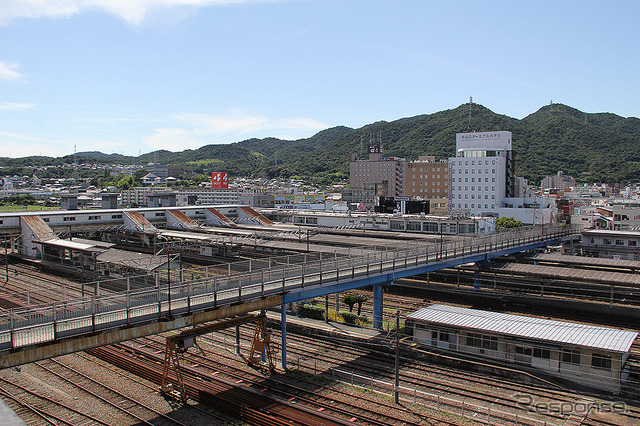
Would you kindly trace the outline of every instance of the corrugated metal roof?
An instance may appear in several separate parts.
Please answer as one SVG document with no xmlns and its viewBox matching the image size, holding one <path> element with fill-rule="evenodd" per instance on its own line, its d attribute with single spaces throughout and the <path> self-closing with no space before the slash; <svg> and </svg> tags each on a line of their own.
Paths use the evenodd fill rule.
<svg viewBox="0 0 640 426">
<path fill-rule="evenodd" d="M 36 237 L 40 241 L 46 241 L 57 237 L 56 235 L 46 222 L 38 216 L 20 216 L 20 220 L 27 226 Z"/>
<path fill-rule="evenodd" d="M 166 237 L 175 238 L 203 241 L 216 241 L 219 239 L 214 236 L 207 234 L 199 233 L 195 232 L 177 231 L 171 231 L 161 230 L 159 234 Z"/>
<path fill-rule="evenodd" d="M 95 251 L 99 252 L 105 250 L 105 248 L 98 247 L 94 244 L 89 244 L 81 242 L 63 239 L 51 239 L 41 243 L 48 245 L 70 249 L 82 251 Z"/>
<path fill-rule="evenodd" d="M 555 278 L 571 279 L 611 283 L 617 285 L 622 284 L 633 285 L 635 286 L 640 285 L 640 275 L 636 274 L 621 272 L 614 272 L 585 269 L 577 269 L 562 267 L 538 265 L 520 264 L 516 264 L 510 263 L 494 269 L 503 272 L 508 272 L 526 275 L 544 276 Z"/>
<path fill-rule="evenodd" d="M 161 268 L 166 268 L 167 259 L 166 256 L 161 256 L 116 249 L 110 249 L 97 256 L 97 261 L 107 263 L 113 264 L 135 269 L 147 271 L 152 271 Z M 171 267 L 176 267 L 177 265 L 172 262 Z"/>
<path fill-rule="evenodd" d="M 585 265 L 607 266 L 624 267 L 635 269 L 640 269 L 640 261 L 632 260 L 615 259 L 599 258 L 558 254 L 553 254 L 541 253 L 531 257 L 531 259 L 536 260 L 563 263 Z"/>
<path fill-rule="evenodd" d="M 144 232 L 152 232 L 157 231 L 157 228 L 146 219 L 141 213 L 134 211 L 123 211 L 124 215 L 124 220 L 125 224 L 129 225 L 133 225 L 137 231 Z M 127 223 L 129 221 L 132 223 Z"/>
<path fill-rule="evenodd" d="M 420 321 L 487 332 L 495 333 L 507 336 L 531 339 L 560 344 L 565 344 L 617 352 L 628 352 L 638 333 L 624 330 L 523 316 L 442 305 L 432 305 L 412 313 L 407 317 Z"/>
<path fill-rule="evenodd" d="M 172 215 L 179 221 L 185 224 L 186 225 L 193 226 L 193 225 L 197 226 L 197 223 L 183 212 L 180 210 L 175 209 L 177 210 L 167 210 L 167 214 L 168 213 Z"/>
</svg>

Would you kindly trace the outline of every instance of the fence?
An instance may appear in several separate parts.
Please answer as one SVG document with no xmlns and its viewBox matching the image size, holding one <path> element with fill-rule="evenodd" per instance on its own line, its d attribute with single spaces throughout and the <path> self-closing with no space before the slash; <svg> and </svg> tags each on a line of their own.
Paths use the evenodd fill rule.
<svg viewBox="0 0 640 426">
<path fill-rule="evenodd" d="M 454 259 L 461 261 L 474 255 L 494 253 L 539 242 L 557 239 L 580 232 L 575 226 L 545 225 L 544 227 L 519 229 L 493 235 L 420 246 L 369 251 L 364 255 L 322 258 L 297 264 L 278 263 L 272 266 L 233 274 L 210 277 L 175 283 L 161 283 L 156 274 L 154 287 L 103 295 L 96 291 L 89 297 L 79 300 L 38 305 L 30 308 L 13 308 L 0 315 L 0 350 L 45 343 L 59 338 L 85 334 L 137 323 L 149 322 L 172 314 L 185 314 L 240 302 L 247 302 L 297 289 L 344 280 L 352 280 L 409 270 Z"/>
</svg>

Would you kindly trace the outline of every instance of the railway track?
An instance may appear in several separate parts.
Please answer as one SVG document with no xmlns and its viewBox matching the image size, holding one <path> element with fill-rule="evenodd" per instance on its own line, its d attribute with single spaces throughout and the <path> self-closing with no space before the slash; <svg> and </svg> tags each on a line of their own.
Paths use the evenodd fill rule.
<svg viewBox="0 0 640 426">
<path fill-rule="evenodd" d="M 219 361 L 220 356 L 214 352 L 203 349 L 203 354 L 196 354 L 188 353 L 183 355 L 183 360 L 195 370 L 192 374 L 202 374 L 206 377 L 220 374 L 236 383 L 248 384 L 275 395 L 279 398 L 294 401 L 298 404 L 303 403 L 314 409 L 351 418 L 356 417 L 358 421 L 373 425 L 407 424 L 406 425 L 418 424 L 425 419 L 442 421 L 428 414 L 407 409 L 377 398 L 369 398 L 366 393 L 358 394 L 357 399 L 353 396 L 353 391 L 349 392 L 341 391 L 334 386 L 322 385 L 318 381 L 303 374 L 294 373 L 294 376 L 289 375 L 274 374 L 267 376 L 248 370 L 244 363 L 239 364 L 237 357 L 224 357 L 225 361 L 223 366 Z M 129 346 L 127 349 L 137 354 L 151 354 L 159 360 L 164 343 L 153 338 L 137 339 L 137 343 L 144 341 L 144 347 Z M 210 357 L 215 357 L 216 361 L 212 362 Z M 190 367 L 186 366 L 185 370 L 190 371 Z M 379 414 L 384 411 L 385 415 Z M 375 410 L 370 409 L 375 406 Z"/>
<path fill-rule="evenodd" d="M 187 395 L 192 399 L 201 403 L 207 404 L 226 413 L 251 424 L 264 425 L 288 425 L 292 422 L 300 424 L 349 425 L 353 422 L 324 414 L 284 401 L 268 398 L 261 392 L 246 386 L 242 388 L 219 380 L 205 380 L 187 373 L 183 377 Z M 113 346 L 91 350 L 91 354 L 136 374 L 160 385 L 162 378 L 162 366 L 158 364 L 159 358 L 149 353 L 144 356 L 133 357 L 121 349 Z M 172 377 L 174 384 L 176 379 Z"/>
<path fill-rule="evenodd" d="M 403 356 L 400 360 L 401 364 L 400 380 L 404 388 L 410 388 L 415 392 L 422 392 L 457 400 L 460 406 L 467 405 L 490 407 L 495 413 L 505 410 L 526 415 L 527 411 L 522 409 L 514 395 L 524 391 L 529 392 L 543 401 L 574 401 L 576 397 L 569 394 L 552 393 L 541 388 L 514 383 L 510 385 L 503 380 L 492 379 L 465 371 L 457 371 L 443 367 L 435 367 L 422 364 L 410 357 Z M 321 373 L 331 377 L 334 369 L 346 370 L 351 374 L 386 383 L 393 383 L 394 379 L 393 357 L 387 352 L 377 352 L 360 348 L 344 340 L 335 341 L 325 336 L 321 338 L 315 335 L 311 342 L 308 337 L 288 332 L 287 351 L 293 367 L 315 375 Z M 204 338 L 205 342 L 223 348 L 234 338 L 228 332 L 218 333 L 214 336 L 221 334 L 221 340 L 213 340 L 210 335 Z M 223 356 L 228 363 L 235 355 L 219 351 L 217 356 Z M 546 420 L 555 421 L 566 419 L 566 416 L 549 415 Z M 243 338 L 250 339 L 249 333 L 244 333 Z"/>
<path fill-rule="evenodd" d="M 142 424 L 146 424 L 152 426 L 173 425 L 184 426 L 184 423 L 180 422 L 161 412 L 152 408 L 128 395 L 94 379 L 55 359 L 50 359 L 45 361 L 35 363 L 37 366 L 97 399 L 114 408 L 129 418 L 133 423 Z M 119 423 L 123 424 L 127 423 L 125 419 L 119 419 L 116 417 L 110 417 L 114 423 Z"/>
</svg>

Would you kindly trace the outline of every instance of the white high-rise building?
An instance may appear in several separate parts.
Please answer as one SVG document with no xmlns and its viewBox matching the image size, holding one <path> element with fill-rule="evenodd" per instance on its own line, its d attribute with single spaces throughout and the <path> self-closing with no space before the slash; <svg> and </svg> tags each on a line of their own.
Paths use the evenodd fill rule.
<svg viewBox="0 0 640 426">
<path fill-rule="evenodd" d="M 450 194 L 449 205 L 451 211 L 467 211 L 473 215 L 496 213 L 502 206 L 506 198 L 513 197 L 514 184 L 512 140 L 512 133 L 507 131 L 462 133 L 456 134 L 456 157 L 449 158 L 450 182 Z"/>
</svg>

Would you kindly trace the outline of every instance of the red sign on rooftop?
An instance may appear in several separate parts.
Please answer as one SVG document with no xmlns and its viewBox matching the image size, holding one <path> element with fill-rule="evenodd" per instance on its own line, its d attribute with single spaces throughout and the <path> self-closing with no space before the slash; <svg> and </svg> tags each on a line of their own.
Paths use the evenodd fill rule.
<svg viewBox="0 0 640 426">
<path fill-rule="evenodd" d="M 215 189 L 228 189 L 228 173 L 226 172 L 213 172 L 212 175 L 212 188 Z"/>
</svg>

